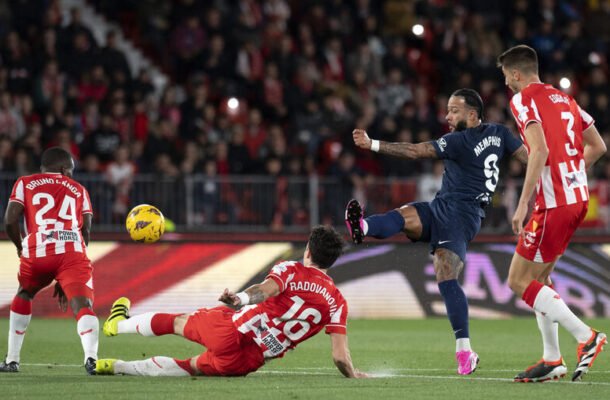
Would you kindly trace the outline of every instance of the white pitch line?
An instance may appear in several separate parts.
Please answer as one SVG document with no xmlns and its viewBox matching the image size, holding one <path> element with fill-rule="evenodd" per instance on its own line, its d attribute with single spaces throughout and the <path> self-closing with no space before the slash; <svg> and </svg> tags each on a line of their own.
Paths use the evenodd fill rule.
<svg viewBox="0 0 610 400">
<path fill-rule="evenodd" d="M 299 371 L 335 371 L 336 367 L 290 367 L 292 368 L 278 370 L 270 369 L 265 369 L 259 372 L 269 371 L 271 373 Z M 407 372 L 453 372 L 455 369 L 425 368 L 391 368 L 392 371 Z M 41 363 L 21 363 L 22 366 L 55 367 L 81 368 L 84 365 L 72 364 L 63 364 Z M 480 372 L 509 373 L 517 372 L 516 370 L 496 369 L 479 369 Z M 610 373 L 610 370 L 596 370 L 592 371 L 589 371 L 588 374 L 606 374 Z"/>
<path fill-rule="evenodd" d="M 390 374 L 384 373 L 377 376 L 373 373 L 373 378 L 396 378 L 419 379 L 457 380 L 474 381 L 485 381 L 508 382 L 513 382 L 513 378 L 483 377 L 477 377 L 471 376 L 467 377 L 453 376 L 418 375 L 402 374 Z M 289 375 L 312 375 L 316 376 L 323 375 L 329 376 L 336 375 L 331 373 L 294 371 L 287 370 L 283 371 L 277 370 L 262 370 L 257 372 L 257 374 Z M 555 381 L 548 384 L 566 384 L 589 385 L 610 386 L 610 382 L 573 382 L 565 380 L 567 381 Z"/>
<path fill-rule="evenodd" d="M 378 378 L 396 378 L 419 379 L 456 380 L 509 382 L 513 382 L 513 378 L 485 377 L 471 376 L 467 377 L 453 376 L 420 375 L 408 374 L 404 374 L 382 373 L 377 376 L 373 373 L 373 377 Z M 324 376 L 334 376 L 337 374 L 332 372 L 335 369 L 327 367 L 293 367 L 295 368 L 279 370 L 265 369 L 257 371 L 256 374 L 279 375 L 301 375 Z M 23 366 L 59 367 L 74 368 L 82 368 L 84 365 L 70 364 L 55 364 L 33 363 L 24 363 Z M 550 384 L 572 384 L 587 385 L 610 386 L 610 382 L 573 382 L 567 380 L 563 381 L 550 382 Z M 445 369 L 403 369 L 394 369 L 394 371 L 429 371 L 433 372 L 444 371 L 454 371 Z M 594 373 L 610 373 L 610 371 L 590 371 L 589 374 Z M 507 370 L 484 370 L 487 372 L 502 372 Z M 515 372 L 511 370 L 507 372 Z"/>
<path fill-rule="evenodd" d="M 455 369 L 427 368 L 388 368 L 393 371 L 410 372 L 454 372 Z M 337 369 L 334 367 L 292 367 L 286 370 L 321 371 L 326 370 L 333 371 Z M 484 372 L 503 373 L 516 373 L 519 372 L 515 369 L 483 369 L 479 367 L 478 371 Z M 593 371 L 589 371 L 588 374 L 597 373 L 597 374 L 610 373 L 610 370 L 595 370 Z M 379 369 L 388 369 L 386 367 Z"/>
</svg>

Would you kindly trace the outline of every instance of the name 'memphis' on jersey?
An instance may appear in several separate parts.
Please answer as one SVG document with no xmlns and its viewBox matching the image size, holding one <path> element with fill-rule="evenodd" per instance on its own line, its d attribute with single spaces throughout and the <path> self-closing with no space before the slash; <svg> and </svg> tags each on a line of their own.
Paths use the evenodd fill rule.
<svg viewBox="0 0 610 400">
<path fill-rule="evenodd" d="M 510 102 L 512 112 L 525 145 L 529 148 L 524 132 L 528 125 L 535 122 L 541 125 L 549 152 L 546 162 L 536 189 L 536 208 L 542 210 L 588 201 L 588 185 L 584 157 L 584 149 L 583 132 L 594 124 L 594 120 L 588 113 L 581 109 L 573 98 L 550 85 L 542 83 L 533 83 L 524 88 L 521 92 L 514 95 Z"/>
<path fill-rule="evenodd" d="M 483 123 L 476 127 L 450 133 L 437 140 L 432 142 L 438 157 L 444 161 L 445 169 L 443 177 L 441 190 L 437 193 L 437 197 L 453 200 L 470 201 L 484 205 L 489 204 L 498 183 L 499 173 L 499 161 L 506 155 L 511 155 L 523 144 L 505 126 L 493 123 Z"/>
<path fill-rule="evenodd" d="M 327 334 L 333 333 L 346 334 L 347 304 L 344 298 L 330 277 L 318 269 L 307 267 L 297 261 L 285 261 L 275 265 L 266 277 L 278 283 L 281 292 L 276 296 L 271 297 L 259 304 L 246 306 L 233 316 L 234 325 L 243 334 L 251 338 L 261 349 L 266 359 L 281 357 L 299 343 L 313 336 L 324 328 Z"/>
<path fill-rule="evenodd" d="M 81 231 L 84 214 L 92 214 L 92 208 L 88 192 L 83 186 L 74 180 L 58 173 L 42 173 L 21 177 L 15 183 L 9 201 L 18 202 L 24 206 L 24 218 L 25 236 L 22 243 L 22 256 L 26 258 L 37 258 L 57 254 L 62 254 L 67 251 L 86 252 L 86 248 Z"/>
</svg>

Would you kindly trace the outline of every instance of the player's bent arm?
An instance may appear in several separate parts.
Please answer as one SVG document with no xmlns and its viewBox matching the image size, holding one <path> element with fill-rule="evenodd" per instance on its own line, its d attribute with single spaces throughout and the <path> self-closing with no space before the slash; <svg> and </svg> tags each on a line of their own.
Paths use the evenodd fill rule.
<svg viewBox="0 0 610 400">
<path fill-rule="evenodd" d="M 369 150 L 401 158 L 412 159 L 435 158 L 439 158 L 434 147 L 431 142 L 417 143 L 400 142 L 396 143 L 384 142 L 386 141 L 371 140 L 365 130 L 359 129 L 355 129 L 352 133 L 354 142 L 358 147 Z"/>
<path fill-rule="evenodd" d="M 5 226 L 5 230 L 7 234 L 10 239 L 14 244 L 18 251 L 19 256 L 22 250 L 22 240 L 21 233 L 19 225 L 19 221 L 22 217 L 24 209 L 24 207 L 21 203 L 14 201 L 9 201 L 5 214 L 4 221 Z"/>
<path fill-rule="evenodd" d="M 431 142 L 417 143 L 400 142 L 396 143 L 380 141 L 379 148 L 379 153 L 385 154 L 401 158 L 410 159 L 433 159 L 438 158 L 436 151 Z"/>
<path fill-rule="evenodd" d="M 585 161 L 585 165 L 587 169 L 591 167 L 596 161 L 606 153 L 607 149 L 606 145 L 599 133 L 595 125 L 592 125 L 583 132 L 584 152 L 583 156 Z"/>
<path fill-rule="evenodd" d="M 541 175 L 547 160 L 549 154 L 549 150 L 546 142 L 541 124 L 532 121 L 525 129 L 524 134 L 529 145 L 529 152 L 525 178 L 520 199 L 520 203 L 527 204 L 532 196 L 534 192 L 537 183 Z"/>
<path fill-rule="evenodd" d="M 249 296 L 249 304 L 257 304 L 262 302 L 268 298 L 276 296 L 280 293 L 280 287 L 273 279 L 267 278 L 262 283 L 253 285 L 243 291 Z"/>
<path fill-rule="evenodd" d="M 368 376 L 354 368 L 348 346 L 347 335 L 336 333 L 330 333 L 331 345 L 333 361 L 341 373 L 348 378 L 361 378 Z"/>
<path fill-rule="evenodd" d="M 234 293 L 226 289 L 224 291 L 220 296 L 218 300 L 224 303 L 230 307 L 236 309 L 249 304 L 257 304 L 262 302 L 268 298 L 278 295 L 280 292 L 280 287 L 273 279 L 269 278 L 262 282 L 263 283 L 253 285 L 243 291 L 244 292 Z"/>
<path fill-rule="evenodd" d="M 93 218 L 92 214 L 88 213 L 84 214 L 83 215 L 83 224 L 81 230 L 85 244 L 88 246 L 90 239 L 90 233 L 92 222 L 92 218 Z"/>
<path fill-rule="evenodd" d="M 511 155 L 514 157 L 519 161 L 524 164 L 528 164 L 528 153 L 526 147 L 522 145 Z"/>
</svg>

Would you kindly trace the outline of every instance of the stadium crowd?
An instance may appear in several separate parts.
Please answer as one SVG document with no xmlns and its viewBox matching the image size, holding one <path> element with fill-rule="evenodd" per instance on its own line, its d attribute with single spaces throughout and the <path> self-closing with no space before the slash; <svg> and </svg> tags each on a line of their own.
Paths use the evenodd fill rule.
<svg viewBox="0 0 610 400">
<path fill-rule="evenodd" d="M 98 42 L 76 8 L 63 17 L 57 0 L 24 0 L 0 4 L 0 171 L 19 176 L 37 171 L 41 151 L 56 144 L 73 152 L 80 174 L 98 174 L 116 189 L 112 209 L 119 215 L 127 209 L 133 174 L 150 173 L 171 179 L 195 175 L 207 176 L 257 174 L 277 177 L 318 175 L 338 178 L 343 183 L 329 203 L 338 203 L 338 213 L 355 191 L 363 190 L 378 176 L 411 177 L 420 181 L 417 197 L 426 201 L 438 185 L 443 169 L 433 163 L 415 163 L 359 151 L 352 145 L 351 130 L 356 127 L 366 129 L 378 140 L 419 142 L 438 138 L 448 130 L 444 118 L 448 95 L 457 88 L 472 87 L 480 92 L 486 104 L 485 120 L 507 124 L 516 133 L 508 105 L 510 93 L 496 64 L 496 56 L 510 46 L 523 42 L 535 48 L 540 56 L 543 81 L 563 87 L 593 116 L 606 142 L 610 146 L 609 82 L 610 34 L 610 1 L 578 0 L 503 1 L 499 0 L 429 1 L 401 0 L 334 0 L 320 1 L 268 0 L 198 1 L 192 0 L 90 1 L 98 10 L 112 20 L 172 78 L 170 86 L 157 90 L 147 70 L 133 71 L 117 45 L 116 32 L 109 31 L 103 43 Z M 508 189 L 524 174 L 524 168 L 514 159 L 501 171 Z M 610 181 L 610 161 L 597 164 L 593 177 Z M 230 210 L 222 218 L 231 223 Z M 271 214 L 266 221 L 283 217 Z"/>
</svg>

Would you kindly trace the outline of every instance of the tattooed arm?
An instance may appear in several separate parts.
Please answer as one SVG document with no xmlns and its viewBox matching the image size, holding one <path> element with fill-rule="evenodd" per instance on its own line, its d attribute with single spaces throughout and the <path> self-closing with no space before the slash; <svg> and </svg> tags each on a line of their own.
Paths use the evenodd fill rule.
<svg viewBox="0 0 610 400">
<path fill-rule="evenodd" d="M 528 154 L 526 149 L 524 145 L 522 145 L 511 155 L 514 157 L 522 163 L 527 165 L 528 159 Z"/>
<path fill-rule="evenodd" d="M 253 285 L 239 293 L 233 293 L 226 288 L 219 298 L 220 301 L 231 307 L 236 309 L 248 304 L 258 304 L 270 297 L 276 296 L 280 291 L 279 285 L 272 279 L 267 279 L 261 283 Z"/>
<path fill-rule="evenodd" d="M 373 141 L 369 137 L 366 131 L 359 129 L 355 129 L 353 132 L 353 139 L 355 144 L 359 147 L 364 149 L 377 151 L 377 152 L 401 158 L 412 159 L 438 158 L 436 151 L 431 142 L 417 143 L 399 142 L 401 143 L 393 143 L 382 141 L 376 141 L 380 144 L 378 150 L 372 149 Z"/>
</svg>

